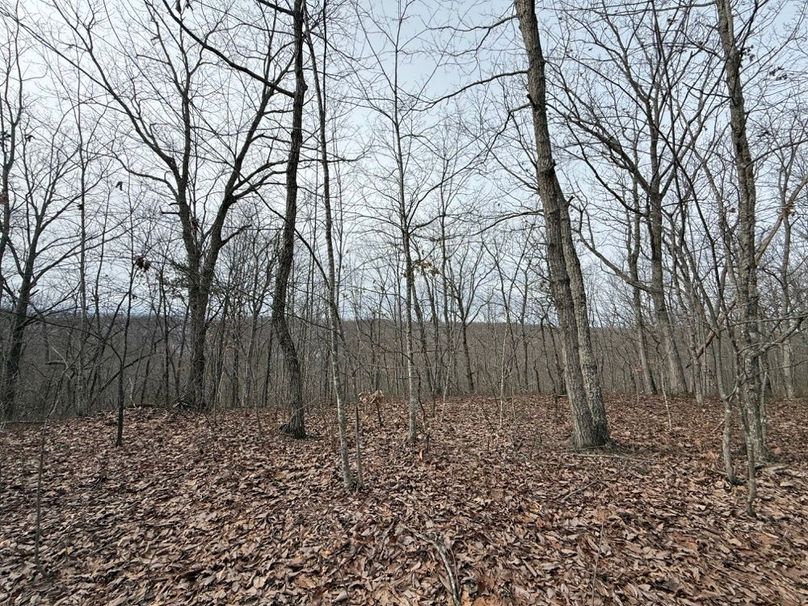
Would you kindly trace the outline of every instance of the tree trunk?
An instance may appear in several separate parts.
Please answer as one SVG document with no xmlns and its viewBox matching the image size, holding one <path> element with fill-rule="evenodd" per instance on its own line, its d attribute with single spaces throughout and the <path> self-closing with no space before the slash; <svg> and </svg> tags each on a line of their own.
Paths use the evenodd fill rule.
<svg viewBox="0 0 808 606">
<path fill-rule="evenodd" d="M 302 386 L 302 378 L 297 350 L 289 329 L 287 314 L 288 285 L 293 263 L 298 191 L 297 174 L 302 144 L 302 114 L 306 87 L 303 68 L 303 0 L 295 0 L 293 12 L 293 38 L 295 46 L 295 88 L 292 111 L 292 126 L 289 156 L 286 171 L 286 204 L 272 309 L 272 325 L 283 354 L 288 377 L 291 418 L 281 429 L 296 438 L 305 438 L 304 412 Z"/>
<path fill-rule="evenodd" d="M 657 324 L 665 350 L 665 361 L 667 365 L 669 391 L 675 395 L 687 392 L 687 385 L 681 360 L 676 344 L 674 332 L 666 300 L 664 280 L 664 272 L 662 264 L 662 202 L 658 195 L 651 195 L 648 224 L 649 228 L 651 247 L 651 298 L 653 302 Z"/>
<path fill-rule="evenodd" d="M 756 189 L 753 160 L 747 137 L 745 102 L 740 75 L 742 56 L 735 39 L 733 14 L 729 0 L 716 0 L 718 16 L 718 30 L 723 51 L 724 71 L 729 97 L 730 129 L 733 148 L 739 197 L 737 235 L 737 257 L 739 266 L 736 271 L 736 295 L 739 312 L 738 322 L 734 329 L 740 350 L 739 371 L 739 389 L 741 405 L 741 415 L 747 435 L 749 476 L 748 481 L 748 511 L 753 514 L 753 506 L 755 483 L 755 462 L 765 460 L 768 455 L 764 437 L 762 413 L 760 404 L 761 384 L 759 373 L 759 340 L 758 329 L 759 321 L 756 248 L 755 238 L 756 218 Z"/>
<path fill-rule="evenodd" d="M 784 215 L 784 239 L 780 278 L 783 290 L 783 316 L 788 317 L 792 311 L 790 281 L 790 261 L 792 234 L 791 208 L 786 206 L 782 211 Z M 794 363 L 792 337 L 789 335 L 784 338 L 781 346 L 785 397 L 789 400 L 795 399 L 796 395 L 794 375 Z"/>
<path fill-rule="evenodd" d="M 433 377 L 431 362 L 428 349 L 426 330 L 426 322 L 424 318 L 423 311 L 415 289 L 415 281 L 413 276 L 413 308 L 418 326 L 419 338 L 422 360 L 422 366 L 426 375 L 427 387 L 431 398 L 436 393 L 435 384 Z"/>
<path fill-rule="evenodd" d="M 466 378 L 469 392 L 470 394 L 474 394 L 476 392 L 468 338 L 468 326 L 466 314 L 465 312 L 461 312 L 460 316 L 461 322 L 461 338 L 465 363 Z M 459 301 L 457 305 L 462 305 Z"/>
<path fill-rule="evenodd" d="M 362 482 L 359 474 L 355 477 L 351 469 L 348 451 L 347 416 L 340 364 L 340 344 L 345 342 L 339 313 L 337 279 L 333 232 L 333 216 L 331 204 L 331 191 L 330 164 L 328 156 L 326 125 L 327 124 L 325 48 L 323 52 L 322 85 L 316 67 L 313 43 L 309 34 L 307 38 L 314 68 L 314 82 L 319 114 L 320 158 L 323 173 L 323 199 L 325 218 L 325 236 L 327 253 L 329 332 L 329 352 L 330 368 L 333 387 L 333 394 L 336 404 L 339 445 L 340 469 L 344 488 L 349 489 Z M 325 1 L 322 8 L 324 28 L 327 22 Z M 360 439 L 357 432 L 356 440 Z"/>
<path fill-rule="evenodd" d="M 122 348 L 118 359 L 119 363 L 119 370 L 117 396 L 117 413 L 116 434 L 115 447 L 123 447 L 124 415 L 125 401 L 124 388 L 126 373 L 126 359 L 128 354 L 129 334 L 131 321 L 132 303 L 132 294 L 134 282 L 134 268 L 130 268 L 129 280 L 127 294 L 127 306 L 123 333 L 122 337 L 123 341 Z"/>
<path fill-rule="evenodd" d="M 564 257 L 570 281 L 574 317 L 578 336 L 580 363 L 585 392 L 591 412 L 596 443 L 603 444 L 609 441 L 608 427 L 599 371 L 592 343 L 585 286 L 578 256 L 574 246 L 568 208 L 565 201 L 565 206 L 560 215 L 561 219 Z M 555 185 L 559 201 L 565 199 L 556 178 Z"/>
<path fill-rule="evenodd" d="M 659 131 L 653 127 L 650 131 L 650 156 L 651 178 L 647 191 L 648 205 L 648 223 L 650 247 L 651 279 L 651 294 L 661 338 L 664 346 L 669 376 L 669 391 L 674 394 L 687 393 L 687 383 L 678 349 L 666 298 L 666 287 L 664 281 L 663 254 L 663 194 L 661 188 L 661 178 L 659 146 Z M 652 124 L 658 123 L 658 119 L 649 119 Z M 650 111 L 651 115 L 655 115 L 656 111 Z"/>
<path fill-rule="evenodd" d="M 642 304 L 642 290 L 635 284 L 640 284 L 638 263 L 641 248 L 640 213 L 633 213 L 633 221 L 629 224 L 631 228 L 631 233 L 628 239 L 628 262 L 629 276 L 634 283 L 631 287 L 633 310 L 637 332 L 638 352 L 644 390 L 647 395 L 652 395 L 656 393 L 656 387 L 651 370 L 651 364 L 649 359 L 647 337 Z"/>
<path fill-rule="evenodd" d="M 32 263 L 31 267 L 27 267 L 21 285 L 14 308 L 8 342 L 8 349 L 5 356 L 5 361 L 0 378 L 0 409 L 5 419 L 12 420 L 16 412 L 16 398 L 17 384 L 24 342 L 25 330 L 28 323 L 27 311 L 30 303 L 33 270 Z"/>
<path fill-rule="evenodd" d="M 411 255 L 409 228 L 406 224 L 406 213 L 402 210 L 400 218 L 403 222 L 402 231 L 405 261 L 405 287 L 406 291 L 405 302 L 405 355 L 408 402 L 408 442 L 413 443 L 417 441 L 419 432 L 418 413 L 419 405 L 418 396 L 415 386 L 414 335 L 413 324 L 414 274 L 414 270 Z M 403 210 L 403 173 L 401 177 L 401 202 Z"/>
<path fill-rule="evenodd" d="M 192 286 L 189 291 L 190 370 L 185 394 L 186 404 L 191 408 L 197 410 L 204 410 L 207 404 L 205 377 L 206 363 L 206 351 L 208 294 L 199 286 Z M 199 278 L 191 278 L 196 282 Z"/>
<path fill-rule="evenodd" d="M 782 355 L 783 371 L 785 387 L 785 397 L 789 400 L 794 400 L 796 397 L 796 393 L 793 368 L 794 362 L 793 351 L 793 347 L 790 336 L 786 338 L 782 344 Z"/>
<path fill-rule="evenodd" d="M 547 257 L 550 269 L 551 290 L 558 316 L 562 337 L 566 384 L 572 411 L 573 430 L 572 443 L 577 448 L 599 446 L 608 442 L 608 431 L 605 425 L 605 417 L 594 419 L 592 404 L 599 391 L 599 383 L 591 350 L 579 352 L 579 343 L 587 343 L 589 332 L 579 335 L 580 325 L 585 323 L 588 329 L 588 316 L 577 254 L 572 246 L 568 204 L 560 188 L 555 171 L 548 125 L 546 100 L 545 63 L 541 47 L 535 9 L 534 0 L 514 0 L 525 49 L 528 56 L 528 95 L 532 108 L 537 164 L 537 183 L 543 207 L 546 227 Z M 589 382 L 590 394 L 584 381 L 584 373 Z"/>
</svg>

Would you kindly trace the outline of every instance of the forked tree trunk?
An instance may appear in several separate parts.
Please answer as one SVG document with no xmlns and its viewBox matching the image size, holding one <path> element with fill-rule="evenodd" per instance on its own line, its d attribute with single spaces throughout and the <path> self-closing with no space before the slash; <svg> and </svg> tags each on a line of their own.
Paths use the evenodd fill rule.
<svg viewBox="0 0 808 606">
<path fill-rule="evenodd" d="M 568 207 L 556 177 L 555 184 L 558 199 L 563 200 L 560 214 L 562 230 L 564 260 L 569 277 L 573 308 L 578 340 L 580 364 L 584 387 L 591 413 L 596 444 L 606 444 L 609 440 L 609 435 L 605 407 L 603 400 L 600 376 L 592 342 L 584 281 L 578 256 L 573 241 Z"/>
<path fill-rule="evenodd" d="M 577 254 L 572 243 L 568 203 L 561 190 L 555 170 L 548 124 L 546 101 L 545 61 L 541 47 L 534 0 L 515 0 L 515 7 L 528 60 L 528 96 L 531 104 L 536 150 L 538 188 L 544 211 L 551 289 L 561 330 L 567 390 L 572 411 L 573 431 L 573 445 L 578 448 L 601 446 L 609 440 L 604 412 L 597 403 L 600 387 L 588 332 L 588 316 Z M 587 332 L 578 333 L 585 323 Z M 586 351 L 579 351 L 582 343 Z"/>
</svg>

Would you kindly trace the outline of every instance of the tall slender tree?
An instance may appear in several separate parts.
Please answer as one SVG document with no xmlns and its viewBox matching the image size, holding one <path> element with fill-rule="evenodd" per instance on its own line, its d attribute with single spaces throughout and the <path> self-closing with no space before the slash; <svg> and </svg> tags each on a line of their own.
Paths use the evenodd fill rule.
<svg viewBox="0 0 808 606">
<path fill-rule="evenodd" d="M 272 308 L 272 324 L 283 354 L 288 377 L 291 418 L 281 429 L 296 438 L 302 438 L 306 436 L 303 395 L 303 380 L 298 352 L 289 328 L 287 305 L 289 281 L 293 265 L 298 199 L 298 170 L 303 142 L 303 111 L 306 89 L 303 52 L 305 41 L 303 28 L 305 17 L 304 0 L 295 0 L 292 15 L 293 22 L 292 37 L 294 52 L 294 93 L 292 99 L 292 113 L 290 145 L 286 169 L 286 200 Z"/>
</svg>

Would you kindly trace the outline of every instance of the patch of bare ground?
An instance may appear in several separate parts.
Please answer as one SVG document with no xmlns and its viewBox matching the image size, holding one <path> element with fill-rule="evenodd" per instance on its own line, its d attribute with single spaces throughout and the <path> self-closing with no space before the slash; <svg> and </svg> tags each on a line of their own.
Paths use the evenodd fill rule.
<svg viewBox="0 0 808 606">
<path fill-rule="evenodd" d="M 520 397 L 504 404 L 483 397 L 437 402 L 428 421 L 429 441 L 414 449 L 405 445 L 404 406 L 385 403 L 381 428 L 373 410 L 362 419 L 366 491 L 346 494 L 339 481 L 332 411 L 312 413 L 308 425 L 318 438 L 295 442 L 274 432 L 258 432 L 254 411 L 234 411 L 216 415 L 171 414 L 157 410 L 128 410 L 125 448 L 115 449 L 112 415 L 57 423 L 48 428 L 41 498 L 41 575 L 35 571 L 36 511 L 40 431 L 38 427 L 10 428 L 0 433 L 0 604 L 451 604 L 447 567 L 455 569 L 465 604 L 808 604 L 808 437 L 804 401 L 770 405 L 769 438 L 780 460 L 760 471 L 758 519 L 744 515 L 743 486 L 730 490 L 720 474 L 720 404 L 713 402 L 703 408 L 686 399 L 671 400 L 671 431 L 666 408 L 661 399 L 608 398 L 611 427 L 619 446 L 604 452 L 571 453 L 565 445 L 569 430 L 565 405 L 544 397 Z M 264 428 L 272 422 L 266 411 L 260 411 Z"/>
</svg>

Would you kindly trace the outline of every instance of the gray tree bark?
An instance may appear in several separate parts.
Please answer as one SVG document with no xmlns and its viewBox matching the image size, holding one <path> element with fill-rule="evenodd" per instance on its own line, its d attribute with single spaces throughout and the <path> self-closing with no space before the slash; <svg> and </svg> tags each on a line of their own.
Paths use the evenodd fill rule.
<svg viewBox="0 0 808 606">
<path fill-rule="evenodd" d="M 528 95 L 532 109 L 537 165 L 537 184 L 544 212 L 551 289 L 561 330 L 567 389 L 572 412 L 573 428 L 572 444 L 578 448 L 600 446 L 608 442 L 609 438 L 596 364 L 592 350 L 586 301 L 579 261 L 572 240 L 568 203 L 560 188 L 555 169 L 547 116 L 546 95 L 545 62 L 541 46 L 534 0 L 515 0 L 515 7 L 528 60 Z"/>
<path fill-rule="evenodd" d="M 761 382 L 759 374 L 759 320 L 756 237 L 756 189 L 753 160 L 747 136 L 745 102 L 740 74 L 741 70 L 742 52 L 735 39 L 734 20 L 730 0 L 715 0 L 718 16 L 718 29 L 724 58 L 724 74 L 729 95 L 730 127 L 739 197 L 737 234 L 736 239 L 738 266 L 735 271 L 736 281 L 736 296 L 739 313 L 738 321 L 734 328 L 738 361 L 738 383 L 747 452 L 748 476 L 747 511 L 753 515 L 756 489 L 755 462 L 767 459 L 761 407 Z"/>
<path fill-rule="evenodd" d="M 302 130 L 302 116 L 306 87 L 303 66 L 303 52 L 304 36 L 303 32 L 304 10 L 303 0 L 295 0 L 293 11 L 293 39 L 295 47 L 294 69 L 295 77 L 295 85 L 292 109 L 292 123 L 289 155 L 286 170 L 286 202 L 280 249 L 277 266 L 276 280 L 271 315 L 272 325 L 282 351 L 288 377 L 290 420 L 282 426 L 282 430 L 295 438 L 302 438 L 306 436 L 304 416 L 302 377 L 298 353 L 288 325 L 287 312 L 288 285 L 293 263 L 297 210 L 298 185 L 297 176 L 303 137 Z"/>
<path fill-rule="evenodd" d="M 323 172 L 323 200 L 325 216 L 325 234 L 327 257 L 330 368 L 337 414 L 339 445 L 340 470 L 344 487 L 349 490 L 361 484 L 361 476 L 354 474 L 351 468 L 348 453 L 347 416 L 340 364 L 340 345 L 344 340 L 339 312 L 336 267 L 333 231 L 333 215 L 331 201 L 330 161 L 328 155 L 326 126 L 327 122 L 325 48 L 323 52 L 322 84 L 319 79 L 313 43 L 309 32 L 307 38 L 314 70 L 314 84 L 319 116 L 320 160 Z M 324 1 L 322 9 L 323 29 L 327 24 L 326 5 Z M 325 30 L 322 35 L 327 40 Z"/>
</svg>

